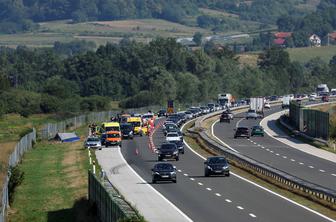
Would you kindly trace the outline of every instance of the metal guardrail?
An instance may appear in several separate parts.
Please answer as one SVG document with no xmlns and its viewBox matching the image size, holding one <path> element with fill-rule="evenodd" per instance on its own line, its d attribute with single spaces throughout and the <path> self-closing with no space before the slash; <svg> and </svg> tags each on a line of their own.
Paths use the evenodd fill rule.
<svg viewBox="0 0 336 222">
<path fill-rule="evenodd" d="M 207 135 L 204 129 L 196 127 L 196 122 L 198 121 L 197 125 L 200 127 L 202 121 L 213 117 L 220 114 L 217 113 L 213 113 L 200 118 L 195 122 L 195 127 L 189 129 L 187 131 L 197 136 L 197 139 L 200 139 L 211 149 L 221 153 L 228 159 L 230 163 L 259 176 L 260 177 L 265 179 L 270 182 L 280 186 L 286 189 L 291 190 L 300 195 L 311 199 L 318 202 L 323 205 L 331 208 L 336 210 L 336 191 L 321 186 L 304 180 L 274 168 L 238 153 L 234 152 Z M 246 107 L 239 107 L 233 110 L 247 109 Z"/>
<path fill-rule="evenodd" d="M 27 134 L 23 137 L 20 140 L 16 145 L 15 149 L 9 157 L 8 168 L 9 171 L 10 167 L 15 167 L 19 162 L 21 160 L 24 153 L 32 148 L 34 143 L 36 142 L 36 132 L 35 127 L 32 132 Z M 10 176 L 10 172 L 8 172 L 8 174 L 5 179 L 4 183 L 2 187 L 1 197 L 0 208 L 0 222 L 5 222 L 6 220 L 7 213 L 7 209 L 9 206 L 9 192 L 8 187 Z"/>
<path fill-rule="evenodd" d="M 119 221 L 125 219 L 137 219 L 138 216 L 128 203 L 120 197 L 120 195 L 115 191 L 113 187 L 108 181 L 103 179 L 101 182 L 91 171 L 88 171 L 88 176 L 89 184 L 88 191 L 90 204 L 92 204 L 95 208 L 96 206 L 97 214 L 101 221 L 106 222 L 114 222 Z"/>
</svg>

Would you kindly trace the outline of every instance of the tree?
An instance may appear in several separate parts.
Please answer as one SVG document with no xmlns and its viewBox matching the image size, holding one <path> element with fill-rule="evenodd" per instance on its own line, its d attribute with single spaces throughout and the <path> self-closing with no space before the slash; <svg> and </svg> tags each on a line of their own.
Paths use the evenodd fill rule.
<svg viewBox="0 0 336 222">
<path fill-rule="evenodd" d="M 203 36 L 200 32 L 196 32 L 193 37 L 193 41 L 195 42 L 197 46 L 200 46 L 202 43 L 202 36 Z"/>
</svg>

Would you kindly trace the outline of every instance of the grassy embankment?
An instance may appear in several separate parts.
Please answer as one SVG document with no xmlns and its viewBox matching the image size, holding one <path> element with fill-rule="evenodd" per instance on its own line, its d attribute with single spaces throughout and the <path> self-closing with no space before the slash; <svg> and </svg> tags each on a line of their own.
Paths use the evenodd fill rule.
<svg viewBox="0 0 336 222">
<path fill-rule="evenodd" d="M 336 219 L 336 212 L 330 209 L 301 196 L 295 194 L 276 185 L 269 183 L 261 178 L 254 175 L 244 170 L 233 165 L 231 165 L 230 170 L 234 173 L 258 184 L 262 186 L 294 201 L 316 211 L 333 219 Z M 192 149 L 201 155 L 206 158 L 207 157 L 217 155 L 221 155 L 221 154 L 210 149 L 204 144 L 191 137 L 187 134 L 185 138 L 186 142 L 189 144 Z M 217 118 L 212 118 L 202 125 L 210 127 Z M 185 125 L 184 132 L 189 128 L 193 126 L 194 122 Z"/>
<path fill-rule="evenodd" d="M 86 126 L 76 130 L 77 134 L 81 136 L 81 141 L 73 143 L 61 143 L 44 141 L 37 144 L 34 149 L 26 153 L 19 167 L 24 173 L 24 179 L 21 185 L 17 187 L 11 207 L 10 212 L 10 222 L 32 221 L 39 222 L 84 221 L 94 221 L 88 204 L 87 197 L 88 184 L 87 181 L 87 171 L 89 167 L 87 150 L 83 148 L 83 141 L 87 131 Z"/>
</svg>

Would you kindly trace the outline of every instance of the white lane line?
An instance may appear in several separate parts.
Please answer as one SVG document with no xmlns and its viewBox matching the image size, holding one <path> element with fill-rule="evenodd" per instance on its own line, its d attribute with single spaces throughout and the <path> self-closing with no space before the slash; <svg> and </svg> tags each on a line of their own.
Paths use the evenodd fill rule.
<svg viewBox="0 0 336 222">
<path fill-rule="evenodd" d="M 182 170 L 178 169 L 178 172 L 182 172 Z"/>
<path fill-rule="evenodd" d="M 310 164 L 309 168 L 313 169 L 314 167 L 315 166 L 311 166 Z"/>
<path fill-rule="evenodd" d="M 257 146 L 260 147 L 262 145 L 258 144 Z"/>
<path fill-rule="evenodd" d="M 195 179 L 194 178 L 190 178 L 190 180 L 194 181 Z"/>
<path fill-rule="evenodd" d="M 237 206 L 238 209 L 243 210 L 244 208 L 240 206 Z"/>
<path fill-rule="evenodd" d="M 198 185 L 203 186 L 203 183 L 199 182 L 198 181 Z"/>
<path fill-rule="evenodd" d="M 336 177 L 336 174 L 331 174 L 331 175 Z"/>
<path fill-rule="evenodd" d="M 187 174 L 182 174 L 187 177 L 189 175 Z"/>
<path fill-rule="evenodd" d="M 261 189 L 278 197 L 304 209 L 327 220 L 331 222 L 336 222 L 336 220 L 334 220 L 316 211 L 309 208 L 290 199 L 262 186 L 239 175 L 231 172 L 232 175 L 244 181 Z M 201 155 L 191 148 L 188 143 L 187 144 L 185 140 L 184 143 L 191 152 L 192 152 L 203 160 L 206 160 L 206 158 Z M 219 120 L 217 120 L 212 126 L 212 135 L 217 139 L 220 141 L 222 141 L 219 139 L 213 133 L 213 128 L 215 124 L 219 122 Z M 181 128 L 182 131 L 184 127 L 193 120 L 186 122 Z M 336 177 L 336 174 L 332 175 Z M 228 202 L 228 199 L 226 199 L 226 202 Z M 253 213 L 252 215 L 255 217 L 256 217 Z"/>
<path fill-rule="evenodd" d="M 222 195 L 218 193 L 214 194 L 219 197 Z"/>
<path fill-rule="evenodd" d="M 276 152 L 276 156 L 279 156 L 281 154 L 277 153 Z"/>
<path fill-rule="evenodd" d="M 321 172 L 325 172 L 326 171 L 322 169 L 318 170 Z"/>
<path fill-rule="evenodd" d="M 215 124 L 219 122 L 219 120 L 218 120 L 214 122 L 211 127 L 211 135 L 215 138 L 222 144 L 233 151 L 237 153 L 239 153 L 238 151 L 231 147 L 220 139 L 214 134 L 214 129 L 213 129 Z M 184 127 L 187 123 L 188 123 L 192 121 L 194 120 L 192 120 L 190 121 L 189 121 L 182 126 L 181 129 L 182 131 Z M 187 143 L 185 142 L 184 142 L 185 144 Z M 191 147 L 190 149 L 192 150 Z"/>
<path fill-rule="evenodd" d="M 225 199 L 226 202 L 230 203 L 233 202 L 229 199 Z"/>
<path fill-rule="evenodd" d="M 260 147 L 263 149 L 265 149 L 265 147 L 263 146 Z"/>
<path fill-rule="evenodd" d="M 254 142 L 252 142 L 256 145 L 258 143 Z"/>
<path fill-rule="evenodd" d="M 303 162 L 299 162 L 300 165 L 304 165 L 304 163 Z"/>
<path fill-rule="evenodd" d="M 239 120 L 236 124 L 236 128 L 239 127 L 240 122 L 246 118 L 243 118 Z"/>
<path fill-rule="evenodd" d="M 256 215 L 255 215 L 251 213 L 249 215 L 254 218 L 256 218 Z"/>
<path fill-rule="evenodd" d="M 271 150 L 267 148 L 266 151 L 270 151 Z"/>
<path fill-rule="evenodd" d="M 164 200 L 178 212 L 188 221 L 191 222 L 193 221 L 184 213 L 175 205 L 171 202 L 162 194 L 153 187 L 146 182 L 132 167 L 128 164 L 123 155 L 121 152 L 120 148 L 118 151 L 120 156 L 122 160 L 133 173 L 139 180 L 145 184 L 151 189 Z"/>
<path fill-rule="evenodd" d="M 295 159 L 291 159 L 292 162 L 295 162 Z"/>
<path fill-rule="evenodd" d="M 287 156 L 283 156 L 284 159 L 287 159 Z"/>
<path fill-rule="evenodd" d="M 206 190 L 211 191 L 213 189 L 210 188 L 206 188 Z"/>
</svg>

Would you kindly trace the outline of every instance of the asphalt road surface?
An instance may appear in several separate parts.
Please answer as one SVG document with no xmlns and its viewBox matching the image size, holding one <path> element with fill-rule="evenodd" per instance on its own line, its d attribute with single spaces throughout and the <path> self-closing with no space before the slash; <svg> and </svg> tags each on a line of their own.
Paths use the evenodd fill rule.
<svg viewBox="0 0 336 222">
<path fill-rule="evenodd" d="M 216 123 L 213 128 L 214 135 L 227 144 L 236 151 L 258 161 L 307 181 L 336 191 L 336 163 L 300 151 L 280 142 L 277 140 L 269 136 L 265 133 L 264 137 L 253 136 L 249 138 L 251 139 L 241 138 L 234 139 L 234 130 L 238 125 L 241 126 L 251 127 L 260 123 L 261 119 L 253 120 L 255 119 L 245 119 L 245 113 L 241 113 L 234 116 L 234 120 L 229 123 Z M 280 106 L 277 106 L 266 112 L 266 116 L 281 111 Z"/>
<path fill-rule="evenodd" d="M 151 185 L 194 221 L 199 221 L 206 222 L 210 221 L 243 222 L 253 221 L 274 222 L 314 222 L 333 221 L 329 219 L 310 211 L 274 194 L 263 189 L 232 174 L 230 177 L 221 177 L 223 176 L 204 178 L 204 160 L 186 147 L 185 154 L 180 156 L 180 160 L 171 162 L 176 166 L 178 171 L 176 184 L 167 182 L 160 183 Z M 146 181 L 151 184 L 151 169 L 157 161 L 157 155 L 148 145 L 149 141 L 148 137 L 135 137 L 134 140 L 127 140 L 123 141 L 122 154 L 130 166 Z M 161 129 L 158 129 L 152 138 L 157 148 L 165 139 Z"/>
</svg>

